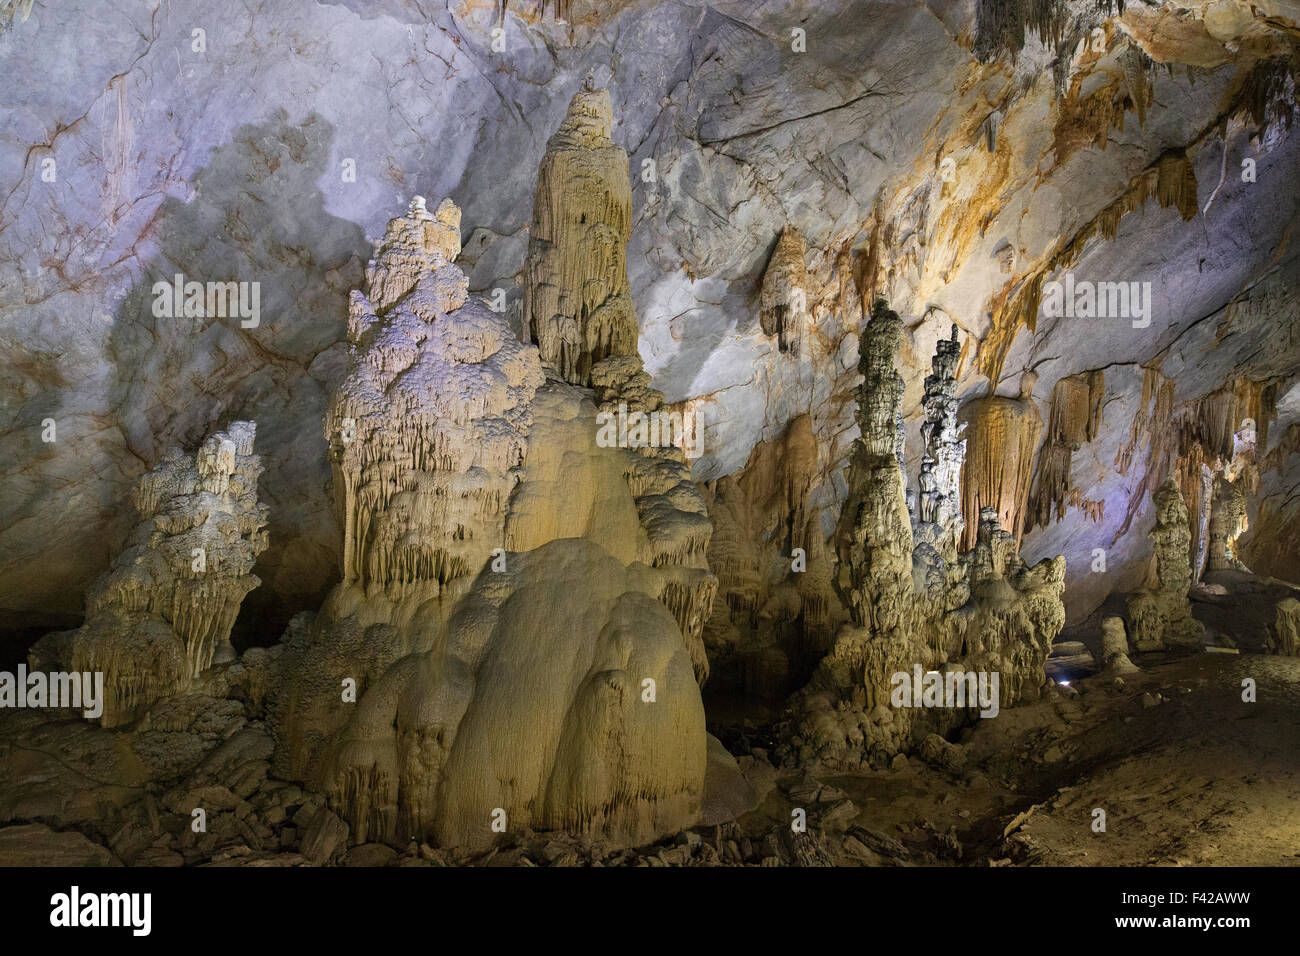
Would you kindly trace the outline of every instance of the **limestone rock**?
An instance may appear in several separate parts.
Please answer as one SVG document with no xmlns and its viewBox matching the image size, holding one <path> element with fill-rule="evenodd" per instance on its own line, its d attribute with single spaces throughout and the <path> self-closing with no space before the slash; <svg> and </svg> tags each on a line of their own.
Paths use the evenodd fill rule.
<svg viewBox="0 0 1300 956">
<path fill-rule="evenodd" d="M 464 275 L 447 257 L 457 247 L 454 210 L 444 203 L 434 217 L 417 201 L 377 246 L 367 291 L 353 294 L 350 369 L 327 417 L 344 535 L 344 577 L 318 614 L 294 619 L 267 707 L 276 742 L 274 770 L 326 794 L 354 844 L 436 839 L 443 846 L 486 847 L 504 830 L 568 828 L 626 844 L 645 842 L 692 821 L 699 812 L 706 765 L 703 711 L 697 682 L 708 670 L 700 635 L 716 582 L 703 563 L 711 525 L 683 462 L 662 449 L 601 447 L 592 392 L 546 377 L 536 349 L 515 339 L 504 318 L 464 295 Z"/>
<path fill-rule="evenodd" d="M 9 867 L 49 866 L 54 867 L 98 867 L 123 865 L 109 850 L 92 842 L 83 835 L 74 831 L 56 832 L 41 823 L 0 828 L 0 866 Z"/>
<path fill-rule="evenodd" d="M 229 636 L 244 597 L 261 583 L 252 570 L 256 558 L 267 546 L 267 506 L 257 501 L 257 481 L 263 467 L 253 448 L 256 426 L 251 422 L 237 422 L 207 438 L 193 457 L 175 449 L 141 480 L 134 502 L 141 519 L 127 547 L 87 596 L 87 622 L 78 630 L 49 635 L 34 646 L 29 656 L 32 668 L 105 673 L 105 699 L 101 722 L 106 728 L 130 722 L 161 698 L 185 688 L 215 661 L 234 658 Z"/>
<path fill-rule="evenodd" d="M 713 531 L 708 550 L 708 565 L 719 579 L 718 596 L 703 636 L 714 680 L 725 686 L 772 698 L 782 697 L 803 682 L 826 650 L 844 612 L 831 585 L 831 572 L 822 528 L 821 509 L 810 500 L 817 467 L 817 450 L 808 415 L 790 421 L 780 438 L 757 445 L 742 473 L 722 478 L 706 488 Z"/>
<path fill-rule="evenodd" d="M 911 587 L 912 530 L 904 496 L 904 483 L 899 451 L 902 441 L 899 415 L 904 385 L 894 366 L 894 356 L 901 344 L 902 328 L 898 315 L 879 303 L 861 338 L 859 367 L 864 379 L 857 392 L 861 436 L 855 444 L 850 468 L 858 480 L 852 480 L 837 535 L 837 588 L 856 625 L 887 633 L 898 628 Z"/>
<path fill-rule="evenodd" d="M 901 338 L 901 322 L 882 302 L 865 328 L 860 343 L 864 381 L 860 387 L 858 413 L 861 436 L 854 446 L 846 504 L 838 528 L 836 585 L 853 621 L 841 630 L 807 686 L 796 696 L 794 725 L 788 729 L 799 759 L 846 767 L 888 758 L 911 747 L 913 740 L 926 732 L 943 734 L 962 725 L 976 704 L 967 697 L 922 708 L 918 686 L 913 701 L 895 699 L 900 679 L 949 670 L 988 680 L 989 692 L 996 673 L 998 707 L 1036 699 L 1045 681 L 1044 661 L 1066 618 L 1062 601 L 1066 563 L 1060 556 L 1029 568 L 1019 557 L 1016 536 L 1000 527 L 996 507 L 981 508 L 973 548 L 944 565 L 944 573 L 913 575 L 913 565 L 937 567 L 934 543 L 956 537 L 953 523 L 943 535 L 916 538 L 904 497 L 905 480 L 899 458 L 898 413 L 904 390 L 893 360 Z M 937 345 L 939 379 L 952 352 L 952 339 Z M 933 470 L 926 480 L 932 494 L 941 489 Z M 943 420 L 938 399 L 933 402 L 936 425 Z M 945 443 L 944 454 L 955 454 L 962 445 Z M 945 484 L 941 497 L 951 501 L 952 485 Z M 931 391 L 940 396 L 946 389 L 936 380 Z M 943 527 L 932 521 L 919 523 L 920 527 Z M 986 448 L 975 453 L 993 457 Z"/>
<path fill-rule="evenodd" d="M 328 863 L 346 849 L 349 830 L 348 824 L 328 809 L 321 809 L 313 818 L 307 828 L 302 840 L 302 854 L 310 862 L 316 865 Z"/>
<path fill-rule="evenodd" d="M 1127 624 L 1134 648 L 1141 652 L 1173 646 L 1200 646 L 1204 632 L 1203 626 L 1193 618 L 1188 594 L 1192 578 L 1189 554 L 1191 538 L 1186 507 L 1177 483 L 1170 477 L 1157 491 L 1153 498 L 1156 510 L 1156 523 L 1151 532 L 1154 549 L 1147 585 L 1127 598 Z"/>
<path fill-rule="evenodd" d="M 1237 540 L 1247 527 L 1246 500 L 1241 485 L 1224 474 L 1219 474 L 1214 478 L 1212 503 L 1208 523 L 1208 551 L 1206 563 L 1206 571 L 1238 570 L 1243 571 L 1250 570 L 1236 558 Z"/>
<path fill-rule="evenodd" d="M 796 229 L 787 226 L 780 234 L 763 277 L 760 295 L 760 323 L 764 334 L 778 338 L 779 351 L 798 354 L 810 320 L 808 305 L 808 281 L 805 263 L 805 242 Z"/>
<path fill-rule="evenodd" d="M 1300 656 L 1300 600 L 1290 597 L 1278 602 L 1276 606 L 1276 615 L 1274 628 L 1276 633 L 1276 653 L 1288 656 Z"/>
<path fill-rule="evenodd" d="M 1025 529 L 1034 458 L 1042 431 L 1042 420 L 1031 396 L 1038 376 L 1027 372 L 1022 378 L 1020 394 L 1016 399 L 994 396 L 976 400 L 962 407 L 961 415 L 966 424 L 968 452 L 962 476 L 963 508 L 966 524 L 962 547 L 968 549 L 973 546 L 978 532 L 980 510 L 986 507 L 994 507 L 999 522 L 1015 539 L 1018 547 Z"/>
<path fill-rule="evenodd" d="M 606 90 L 583 89 L 574 95 L 563 123 L 549 141 L 540 169 L 529 246 L 524 299 L 524 319 L 531 341 L 537 343 L 542 360 L 557 368 L 564 380 L 583 385 L 590 383 L 592 367 L 607 357 L 637 354 L 638 325 L 628 283 L 625 259 L 631 227 L 631 201 L 627 153 L 611 141 L 612 106 Z"/>
<path fill-rule="evenodd" d="M 367 592 L 385 591 L 391 599 L 419 592 L 434 596 L 482 567 L 492 549 L 504 543 L 504 505 L 515 483 L 529 424 L 528 404 L 544 378 L 535 352 L 516 340 L 498 316 L 468 296 L 465 275 L 451 262 L 459 248 L 459 211 L 446 200 L 432 216 L 418 196 L 406 216 L 392 220 L 367 271 L 368 291 L 351 295 L 348 337 L 353 346 L 348 376 L 332 401 L 324 428 L 330 444 L 343 546 L 343 580 Z M 456 322 L 441 321 L 454 312 Z"/>
<path fill-rule="evenodd" d="M 1111 616 L 1102 620 L 1102 647 L 1103 673 L 1108 676 L 1119 677 L 1140 671 L 1128 657 L 1128 643 L 1122 617 Z"/>
<path fill-rule="evenodd" d="M 745 777 L 735 759 L 713 735 L 707 735 L 708 759 L 699 825 L 704 826 L 714 825 L 735 819 L 756 808 L 761 801 L 758 793 Z"/>
</svg>

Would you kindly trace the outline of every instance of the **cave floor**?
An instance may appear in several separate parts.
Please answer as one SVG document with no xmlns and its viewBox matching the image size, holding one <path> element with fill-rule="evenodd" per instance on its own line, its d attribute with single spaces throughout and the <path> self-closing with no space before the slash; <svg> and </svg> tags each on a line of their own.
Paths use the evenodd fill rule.
<svg viewBox="0 0 1300 956">
<path fill-rule="evenodd" d="M 1300 865 L 1300 815 L 1293 813 L 1300 796 L 1300 658 L 1201 653 L 1179 657 L 1149 655 L 1137 661 L 1143 670 L 1117 683 L 1101 675 L 1050 690 L 1043 701 L 1002 711 L 963 734 L 964 765 L 955 770 L 930 767 L 913 756 L 903 768 L 840 774 L 782 773 L 761 807 L 738 821 L 745 834 L 788 824 L 793 807 L 807 807 L 810 831 L 836 864 L 1131 866 L 1156 865 Z M 1243 702 L 1243 680 L 1256 681 L 1256 703 Z"/>
<path fill-rule="evenodd" d="M 34 711 L 11 711 L 0 724 L 0 750 L 8 771 L 27 782 L 9 796 L 11 824 L 0 830 L 0 862 L 42 864 L 224 865 L 291 866 L 332 862 L 349 865 L 632 866 L 762 865 L 997 866 L 1300 865 L 1300 747 L 1300 657 L 1191 653 L 1136 657 L 1141 670 L 1120 680 L 1100 675 L 1052 687 L 1038 703 L 1001 710 L 996 718 L 978 721 L 942 753 L 895 759 L 889 768 L 836 773 L 776 768 L 766 758 L 779 744 L 768 728 L 780 715 L 776 708 L 725 706 L 710 710 L 711 729 L 737 758 L 724 778 L 758 795 L 758 806 L 728 823 L 704 825 L 637 849 L 621 849 L 581 835 L 527 831 L 508 837 L 490 852 L 449 851 L 412 843 L 405 851 L 376 844 L 346 845 L 346 826 L 327 848 L 311 832 L 324 799 L 266 775 L 270 742 L 259 722 L 245 726 L 238 702 L 199 697 L 181 699 L 224 744 L 159 804 L 138 798 L 144 784 L 120 737 L 74 719 L 52 722 Z M 206 835 L 195 836 L 180 808 L 220 797 L 231 812 L 214 811 Z M 156 746 L 176 748 L 194 736 L 154 732 Z M 792 810 L 805 810 L 807 832 L 792 832 Z M 1255 681 L 1256 702 L 1243 702 L 1243 680 Z M 1105 812 L 1105 831 L 1094 830 L 1098 809 Z"/>
</svg>

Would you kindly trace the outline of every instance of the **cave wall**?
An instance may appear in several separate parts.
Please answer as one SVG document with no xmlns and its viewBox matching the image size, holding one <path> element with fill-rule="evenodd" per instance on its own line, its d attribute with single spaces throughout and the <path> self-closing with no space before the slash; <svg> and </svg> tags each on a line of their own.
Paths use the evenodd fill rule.
<svg viewBox="0 0 1300 956">
<path fill-rule="evenodd" d="M 1132 9 L 1115 19 L 1079 2 L 1064 53 L 1031 35 L 1015 59 L 979 60 L 975 3 L 574 2 L 569 23 L 516 3 L 504 11 L 505 52 L 492 49 L 496 4 L 457 1 L 435 11 L 404 0 L 262 7 L 177 1 L 158 7 L 141 2 L 42 4 L 0 36 L 4 74 L 42 77 L 5 116 L 0 156 L 0 628 L 39 628 L 79 624 L 86 590 L 128 538 L 132 488 L 172 445 L 191 447 L 225 421 L 255 419 L 270 537 L 235 633 L 236 644 L 273 643 L 291 614 L 318 606 L 340 573 L 326 447 L 317 424 L 345 371 L 347 299 L 389 214 L 416 193 L 452 197 L 464 211 L 462 264 L 475 295 L 503 290 L 508 322 L 523 336 L 522 288 L 538 163 L 588 74 L 611 92 L 614 143 L 629 154 L 632 211 L 626 264 L 645 368 L 668 403 L 690 402 L 705 420 L 704 454 L 691 463 L 696 482 L 737 474 L 761 442 L 775 442 L 804 414 L 817 444 L 808 499 L 829 534 L 847 489 L 843 471 L 856 432 L 851 399 L 863 302 L 879 290 L 902 316 L 906 474 L 918 474 L 922 391 L 935 339 L 959 326 L 961 398 L 1016 394 L 1021 371 L 1034 369 L 1041 414 L 1060 378 L 1104 369 L 1103 428 L 1072 455 L 1071 482 L 1083 503 L 1023 538 L 1025 560 L 1066 555 L 1068 613 L 1083 617 L 1111 591 L 1137 586 L 1149 555 L 1150 491 L 1164 476 L 1138 447 L 1127 470 L 1116 467 L 1140 407 L 1145 367 L 1157 362 L 1180 404 L 1194 403 L 1238 375 L 1273 386 L 1278 396 L 1266 457 L 1297 418 L 1296 245 L 1289 240 L 1300 198 L 1290 184 L 1300 144 L 1286 124 L 1253 114 L 1251 76 L 1260 61 L 1294 52 L 1295 2 L 1224 3 Z M 1152 282 L 1152 320 L 1040 318 L 1032 335 L 1013 320 L 1024 288 L 1067 271 L 1089 280 Z M 260 321 L 182 321 L 153 315 L 153 284 L 175 276 L 260 283 Z M 762 325 L 763 276 L 788 226 L 804 241 L 807 326 L 793 351 Z M 1295 523 L 1296 456 L 1284 453 L 1265 477 L 1242 548 L 1279 576 L 1296 578 L 1295 561 L 1272 557 Z M 1242 159 L 1256 161 L 1255 182 L 1242 181 Z M 43 421 L 54 419 L 58 439 L 42 442 Z M 1175 154 L 1178 190 L 1162 182 Z M 1093 572 L 1096 548 L 1106 551 L 1106 572 Z"/>
</svg>

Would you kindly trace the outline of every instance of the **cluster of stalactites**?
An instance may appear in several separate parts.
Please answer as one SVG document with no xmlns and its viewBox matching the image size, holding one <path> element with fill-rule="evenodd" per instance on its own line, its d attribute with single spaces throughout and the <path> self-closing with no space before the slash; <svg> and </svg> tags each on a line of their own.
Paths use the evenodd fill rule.
<svg viewBox="0 0 1300 956">
<path fill-rule="evenodd" d="M 961 352 L 957 327 L 954 323 L 950 339 L 940 339 L 936 345 L 936 353 L 932 360 L 932 374 L 925 379 L 922 404 L 926 416 L 920 430 L 925 447 L 919 474 L 919 523 L 933 526 L 935 533 L 935 547 L 947 560 L 952 557 L 964 527 L 964 519 L 961 512 L 960 480 L 966 445 L 958 420 L 959 401 L 956 396 L 956 372 Z"/>
<path fill-rule="evenodd" d="M 1023 536 L 1035 455 L 1042 430 L 1042 420 L 1031 395 L 1038 376 L 1027 371 L 1022 378 L 1019 397 L 989 396 L 972 401 L 961 409 L 961 418 L 966 422 L 966 455 L 962 475 L 962 509 L 965 521 L 961 550 L 967 550 L 975 546 L 981 510 L 992 506 L 998 514 L 1000 525 L 1019 542 Z"/>
<path fill-rule="evenodd" d="M 1074 453 L 1085 443 L 1092 441 L 1099 433 L 1105 390 L 1104 372 L 1100 369 L 1061 378 L 1053 388 L 1046 438 L 1040 457 L 1036 481 L 1027 509 L 1025 530 L 1045 526 L 1064 517 L 1066 508 L 1078 495 L 1072 495 L 1070 476 Z"/>
<path fill-rule="evenodd" d="M 590 384 L 593 366 L 610 356 L 637 355 L 638 325 L 627 278 L 626 250 L 631 228 L 631 192 L 626 151 L 611 141 L 612 109 L 607 90 L 583 89 L 572 98 L 566 118 L 549 142 L 541 163 L 525 273 L 524 322 L 530 339 L 537 344 L 542 360 L 554 366 L 565 380 L 578 385 Z"/>
</svg>

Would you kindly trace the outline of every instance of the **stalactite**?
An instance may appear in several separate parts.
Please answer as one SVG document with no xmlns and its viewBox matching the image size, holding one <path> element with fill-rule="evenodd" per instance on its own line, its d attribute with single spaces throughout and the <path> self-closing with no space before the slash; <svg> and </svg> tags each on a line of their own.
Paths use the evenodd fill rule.
<svg viewBox="0 0 1300 956">
<path fill-rule="evenodd" d="M 1068 6 L 1061 0 L 980 0 L 977 6 L 976 23 L 975 54 L 984 63 L 1002 56 L 1015 56 L 1023 48 L 1027 34 L 1032 31 L 1050 48 L 1055 49 L 1062 41 L 1069 15 Z"/>
<path fill-rule="evenodd" d="M 765 335 L 777 337 L 780 351 L 798 355 L 809 321 L 807 298 L 807 278 L 804 240 L 795 228 L 787 226 L 781 233 L 764 274 L 760 296 L 760 324 Z"/>
<path fill-rule="evenodd" d="M 1087 518 L 1094 523 L 1099 524 L 1104 520 L 1106 500 L 1102 499 L 1095 500 L 1084 497 L 1082 490 L 1075 488 L 1070 491 L 1067 501 L 1068 505 L 1077 509 Z"/>
<path fill-rule="evenodd" d="M 1104 373 L 1099 370 L 1061 378 L 1053 389 L 1045 443 L 1039 457 L 1034 488 L 1029 502 L 1025 528 L 1026 532 L 1062 519 L 1076 489 L 1071 489 L 1070 478 L 1073 454 L 1082 444 L 1092 441 L 1099 432 L 1105 390 Z"/>
<path fill-rule="evenodd" d="M 1254 64 L 1242 81 L 1238 95 L 1239 113 L 1248 114 L 1259 132 L 1271 127 L 1283 126 L 1289 130 L 1293 123 L 1296 111 L 1296 91 L 1300 69 L 1293 57 L 1283 55 L 1263 59 Z"/>
<path fill-rule="evenodd" d="M 966 423 L 967 456 L 962 473 L 962 509 L 966 524 L 962 545 L 964 551 L 975 545 L 980 512 L 983 507 L 994 507 L 1002 526 L 1019 541 L 1023 535 L 1035 454 L 1043 426 L 1041 417 L 1032 398 L 1036 377 L 1033 373 L 1024 373 L 1018 399 L 992 396 L 972 401 L 962 408 L 961 417 Z"/>
</svg>

